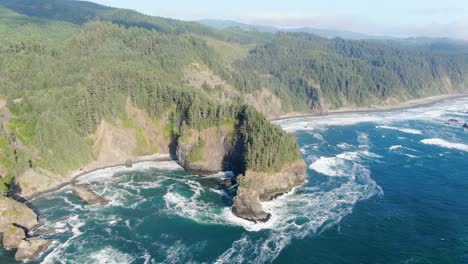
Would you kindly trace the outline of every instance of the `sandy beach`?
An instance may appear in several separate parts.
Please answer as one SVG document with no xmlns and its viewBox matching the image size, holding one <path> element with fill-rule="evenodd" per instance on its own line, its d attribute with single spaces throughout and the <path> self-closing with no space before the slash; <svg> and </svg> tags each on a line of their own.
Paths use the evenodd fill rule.
<svg viewBox="0 0 468 264">
<path fill-rule="evenodd" d="M 323 116 L 336 114 L 353 113 L 379 112 L 384 112 L 389 111 L 406 109 L 418 107 L 431 105 L 439 102 L 451 99 L 466 97 L 468 96 L 466 92 L 465 94 L 449 94 L 443 95 L 433 96 L 422 98 L 409 100 L 398 104 L 367 107 L 347 108 L 343 108 L 331 110 L 325 113 L 293 113 L 284 115 L 276 118 L 270 119 L 270 121 L 274 121 L 292 118 L 298 117 L 319 116 Z"/>
</svg>

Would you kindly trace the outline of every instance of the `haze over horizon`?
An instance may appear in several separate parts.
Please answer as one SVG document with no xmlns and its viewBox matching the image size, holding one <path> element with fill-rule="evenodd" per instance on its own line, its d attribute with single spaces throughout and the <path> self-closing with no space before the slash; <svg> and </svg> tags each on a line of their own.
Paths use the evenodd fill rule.
<svg viewBox="0 0 468 264">
<path fill-rule="evenodd" d="M 114 7 L 133 9 L 148 15 L 195 21 L 203 19 L 212 19 L 231 20 L 244 23 L 285 28 L 292 28 L 307 27 L 332 30 L 349 31 L 363 34 L 399 37 L 443 37 L 468 40 L 468 1 L 452 0 L 429 0 L 425 1 L 419 0 L 411 1 L 397 0 L 390 2 L 378 2 L 369 0 L 347 1 L 343 0 L 313 1 L 300 0 L 293 3 L 285 1 L 272 0 L 274 1 L 259 0 L 254 2 L 245 0 L 233 2 L 206 0 L 197 1 L 177 0 L 169 2 L 158 0 L 136 0 L 132 1 L 120 0 L 93 0 L 93 2 Z"/>
</svg>

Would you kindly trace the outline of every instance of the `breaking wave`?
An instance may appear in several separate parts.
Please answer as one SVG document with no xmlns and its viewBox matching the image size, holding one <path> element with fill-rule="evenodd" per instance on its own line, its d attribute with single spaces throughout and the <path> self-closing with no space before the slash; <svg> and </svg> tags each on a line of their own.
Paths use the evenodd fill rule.
<svg viewBox="0 0 468 264">
<path fill-rule="evenodd" d="M 421 135 L 422 133 L 422 131 L 416 129 L 404 128 L 390 126 L 382 125 L 381 126 L 377 126 L 377 128 L 392 130 L 394 130 L 410 134 Z"/>
<path fill-rule="evenodd" d="M 425 120 L 431 122 L 437 122 L 442 123 L 446 121 L 449 116 L 460 116 L 463 112 L 459 109 L 466 109 L 468 102 L 468 97 L 436 103 L 435 105 L 399 110 L 390 110 L 387 112 L 373 112 L 351 113 L 341 113 L 331 114 L 327 116 L 315 116 L 299 117 L 273 121 L 287 131 L 292 132 L 300 130 L 310 130 L 321 129 L 330 126 L 345 126 L 368 122 L 381 124 L 388 129 L 396 129 L 397 127 L 386 126 L 395 122 L 410 120 Z M 413 134 L 422 132 L 414 129 L 398 128 L 401 132 Z"/>
<path fill-rule="evenodd" d="M 433 145 L 434 145 L 445 148 L 456 149 L 468 152 L 468 145 L 460 143 L 453 143 L 442 139 L 436 138 L 433 138 L 429 139 L 424 139 L 420 141 L 424 144 Z"/>
</svg>

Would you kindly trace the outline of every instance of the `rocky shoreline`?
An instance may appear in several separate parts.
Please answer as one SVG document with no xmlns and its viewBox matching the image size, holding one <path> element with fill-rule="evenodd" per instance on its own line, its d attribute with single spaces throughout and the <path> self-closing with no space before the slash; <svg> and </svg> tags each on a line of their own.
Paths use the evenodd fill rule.
<svg viewBox="0 0 468 264">
<path fill-rule="evenodd" d="M 261 202 L 265 201 L 269 201 L 292 190 L 292 189 L 305 183 L 306 171 L 306 164 L 302 159 L 285 167 L 279 173 L 263 173 L 247 171 L 246 174 L 239 179 L 239 186 L 237 191 L 237 195 L 234 200 L 232 208 L 232 212 L 237 216 L 244 219 L 256 222 L 264 222 L 268 221 L 271 215 L 263 210 Z"/>
<path fill-rule="evenodd" d="M 261 173 L 248 171 L 240 179 L 240 183 L 237 187 L 237 195 L 233 201 L 232 210 L 235 215 L 250 221 L 259 222 L 269 221 L 271 215 L 263 210 L 261 202 L 270 200 L 279 195 L 289 192 L 292 188 L 301 185 L 305 182 L 305 162 L 301 160 L 284 168 L 280 173 Z M 15 259 L 19 261 L 30 261 L 37 258 L 50 247 L 53 242 L 36 236 L 55 233 L 54 229 L 36 233 L 32 230 L 38 226 L 37 216 L 27 205 L 9 198 L 3 198 L 0 203 L 0 211 L 4 213 L 0 214 L 0 233 L 3 233 L 3 247 L 11 249 L 17 249 Z M 212 143 L 221 143 L 215 151 L 205 148 L 205 153 L 209 152 L 211 156 L 204 156 L 204 159 L 198 162 L 188 162 L 188 153 L 192 146 L 192 142 L 178 149 L 177 161 L 185 170 L 202 176 L 216 172 L 223 171 L 228 154 L 232 155 L 233 145 L 226 136 L 229 131 L 223 129 L 219 131 L 210 131 L 210 134 L 202 135 L 208 140 L 209 136 L 217 136 Z M 120 167 L 124 166 L 128 168 L 139 162 L 154 161 L 168 161 L 173 159 L 168 156 L 155 159 L 137 158 L 131 161 L 127 160 L 123 163 L 100 167 L 72 174 L 58 186 L 37 192 L 27 197 L 14 197 L 20 200 L 30 200 L 43 194 L 71 185 L 72 193 L 89 205 L 106 205 L 110 202 L 93 191 L 89 185 L 80 183 L 77 178 L 101 169 Z M 234 188 L 235 179 L 230 179 L 229 182 L 222 182 L 230 189 Z M 10 215 L 4 212 L 11 212 Z"/>
<path fill-rule="evenodd" d="M 28 197 L 21 197 L 13 194 L 12 198 L 4 197 L 0 197 L 0 232 L 2 239 L 3 248 L 11 250 L 16 250 L 15 260 L 20 261 L 32 261 L 36 259 L 51 246 L 52 241 L 38 237 L 38 236 L 56 233 L 56 230 L 49 230 L 34 232 L 34 229 L 40 227 L 37 214 L 24 203 L 39 196 L 62 188 L 72 184 L 72 193 L 78 197 L 86 203 L 91 205 L 96 204 L 103 205 L 107 205 L 108 201 L 91 190 L 89 185 L 77 184 L 76 180 L 81 176 L 91 173 L 95 171 L 104 169 L 124 166 L 128 167 L 128 161 L 124 164 L 117 164 L 93 169 L 88 171 L 84 171 L 75 175 L 67 181 L 59 185 L 36 193 L 32 196 Z M 149 160 L 144 157 L 140 157 L 135 159 L 132 164 L 149 161 L 166 161 L 173 160 L 167 157 Z"/>
<path fill-rule="evenodd" d="M 31 261 L 36 259 L 53 243 L 51 241 L 37 237 L 33 237 L 29 235 L 30 231 L 39 225 L 38 222 L 37 215 L 26 205 L 10 198 L 0 198 L 0 231 L 3 235 L 2 243 L 4 248 L 9 249 L 16 249 L 15 260 L 20 261 Z"/>
</svg>

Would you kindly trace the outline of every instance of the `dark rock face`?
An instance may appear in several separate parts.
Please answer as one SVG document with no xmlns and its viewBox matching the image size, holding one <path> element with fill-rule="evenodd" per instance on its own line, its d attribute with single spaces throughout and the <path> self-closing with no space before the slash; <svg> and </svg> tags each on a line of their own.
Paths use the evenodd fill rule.
<svg viewBox="0 0 468 264">
<path fill-rule="evenodd" d="M 34 238 L 28 238 L 24 240 L 22 240 L 18 247 L 18 249 L 15 255 L 15 259 L 18 261 L 32 261 L 38 258 L 42 252 L 44 252 L 50 245 L 51 243 L 52 242 L 41 238 L 32 237 Z"/>
<path fill-rule="evenodd" d="M 265 221 L 269 219 L 269 215 L 264 211 L 260 202 L 270 200 L 280 195 L 288 192 L 295 187 L 305 183 L 306 167 L 305 161 L 301 160 L 284 168 L 281 172 L 275 173 L 261 173 L 248 171 L 241 181 L 238 191 L 233 204 L 232 210 L 235 215 L 242 218 L 253 221 Z"/>
<path fill-rule="evenodd" d="M 190 131 L 191 136 L 179 141 L 176 151 L 176 154 L 178 162 L 184 169 L 198 175 L 208 175 L 224 171 L 229 167 L 231 159 L 231 154 L 234 148 L 234 143 L 231 137 L 234 128 L 227 126 L 222 126 L 218 127 L 211 127 L 200 131 L 192 130 Z M 203 147 L 199 151 L 201 155 L 200 160 L 190 160 L 190 154 L 194 147 L 200 140 L 204 142 Z"/>
<path fill-rule="evenodd" d="M 235 183 L 235 181 L 233 179 L 229 178 L 223 178 L 218 181 L 218 185 L 220 188 L 227 189 L 231 188 Z"/>
<path fill-rule="evenodd" d="M 4 248 L 13 249 L 18 248 L 23 239 L 26 237 L 25 233 L 23 229 L 14 225 L 9 225 L 7 229 L 3 234 L 3 246 Z"/>
<path fill-rule="evenodd" d="M 37 226 L 38 222 L 37 220 L 37 216 L 29 207 L 24 204 L 14 200 L 10 198 L 0 198 L 0 234 L 8 230 L 9 226 L 14 223 L 15 224 L 24 227 L 28 229 L 32 229 L 33 227 Z"/>
<path fill-rule="evenodd" d="M 256 222 L 266 222 L 270 218 L 270 214 L 265 213 L 260 202 L 259 195 L 257 191 L 244 188 L 239 188 L 238 192 L 233 205 L 232 210 L 235 215 L 244 219 Z"/>
<path fill-rule="evenodd" d="M 125 162 L 125 166 L 128 168 L 130 168 L 134 165 L 133 164 L 132 160 L 128 160 Z"/>
<path fill-rule="evenodd" d="M 88 185 L 74 185 L 72 188 L 72 193 L 87 203 L 92 205 L 93 204 L 108 205 L 109 201 L 93 192 L 89 187 Z"/>
</svg>

